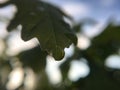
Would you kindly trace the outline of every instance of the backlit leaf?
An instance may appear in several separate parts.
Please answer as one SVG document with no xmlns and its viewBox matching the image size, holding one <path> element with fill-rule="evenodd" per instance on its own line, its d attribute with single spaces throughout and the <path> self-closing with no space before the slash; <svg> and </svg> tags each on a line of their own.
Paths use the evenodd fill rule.
<svg viewBox="0 0 120 90">
<path fill-rule="evenodd" d="M 10 31 L 14 29 L 20 24 L 22 25 L 22 31 L 21 36 L 24 41 L 26 41 L 30 40 L 30 39 L 35 37 L 39 40 L 40 44 L 42 50 L 46 50 L 48 53 L 52 54 L 54 58 L 58 60 L 63 58 L 64 56 L 64 48 L 69 47 L 72 43 L 76 44 L 77 43 L 77 39 L 74 33 L 68 24 L 64 21 L 64 17 L 66 17 L 66 16 L 61 10 L 56 7 L 41 1 L 37 0 L 10 0 L 9 3 L 14 4 L 17 6 L 18 11 L 15 16 L 14 18 L 8 26 L 7 28 L 9 32 Z"/>
</svg>

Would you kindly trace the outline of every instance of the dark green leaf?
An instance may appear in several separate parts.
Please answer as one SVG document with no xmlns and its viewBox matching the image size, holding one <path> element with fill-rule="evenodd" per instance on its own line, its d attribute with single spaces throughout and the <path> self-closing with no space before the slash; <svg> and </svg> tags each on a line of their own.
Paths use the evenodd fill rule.
<svg viewBox="0 0 120 90">
<path fill-rule="evenodd" d="M 10 0 L 11 3 L 16 5 L 18 9 L 18 12 L 17 12 L 15 17 L 8 26 L 8 31 L 10 31 L 14 29 L 20 24 L 22 25 L 22 36 L 21 34 L 22 39 L 26 41 L 29 40 L 34 37 L 37 37 L 40 42 L 41 49 L 45 50 L 49 53 L 53 53 L 52 54 L 55 59 L 62 59 L 64 56 L 64 48 L 69 47 L 72 43 L 76 44 L 77 43 L 77 39 L 74 33 L 71 29 L 69 25 L 64 21 L 64 17 L 66 17 L 66 15 L 59 9 L 54 6 L 51 5 L 40 1 L 38 0 Z M 56 51 L 56 47 L 60 49 L 57 51 L 60 51 L 59 55 L 57 55 Z"/>
</svg>

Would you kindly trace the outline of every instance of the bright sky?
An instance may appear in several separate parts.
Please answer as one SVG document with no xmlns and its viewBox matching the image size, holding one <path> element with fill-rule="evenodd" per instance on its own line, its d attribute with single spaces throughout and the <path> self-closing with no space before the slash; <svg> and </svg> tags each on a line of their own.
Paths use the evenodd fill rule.
<svg viewBox="0 0 120 90">
<path fill-rule="evenodd" d="M 84 17 L 89 16 L 87 17 L 92 17 L 96 19 L 101 20 L 101 19 L 103 20 L 108 18 L 108 16 L 112 16 L 114 15 L 119 17 L 120 15 L 120 5 L 119 7 L 120 1 L 118 0 L 45 0 L 43 1 L 47 1 L 51 3 L 55 4 L 60 7 L 66 11 L 77 20 L 78 20 Z"/>
</svg>

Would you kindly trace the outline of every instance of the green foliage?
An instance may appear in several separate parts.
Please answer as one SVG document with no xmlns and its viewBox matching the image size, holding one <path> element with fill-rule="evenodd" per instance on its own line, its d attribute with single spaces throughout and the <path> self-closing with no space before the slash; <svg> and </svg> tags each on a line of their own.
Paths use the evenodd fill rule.
<svg viewBox="0 0 120 90">
<path fill-rule="evenodd" d="M 45 68 L 46 64 L 46 60 L 47 52 L 41 50 L 40 47 L 41 46 L 36 46 L 36 47 L 26 51 L 22 52 L 18 55 L 18 57 L 23 64 L 24 67 L 28 67 L 32 68 L 35 72 L 39 72 L 41 70 Z"/>
<path fill-rule="evenodd" d="M 9 82 L 8 78 L 10 73 L 20 66 L 23 70 L 25 75 L 24 78 L 23 83 L 15 90 L 28 90 L 30 89 L 26 89 L 25 84 L 24 85 L 27 76 L 30 76 L 29 70 L 27 71 L 28 68 L 33 71 L 34 75 L 35 73 L 35 78 L 37 79 L 35 85 L 37 86 L 32 90 L 119 90 L 120 86 L 120 70 L 105 67 L 105 62 L 106 58 L 112 54 L 116 54 L 119 55 L 120 43 L 120 25 L 115 25 L 111 23 L 107 25 L 107 26 L 103 31 L 102 33 L 95 37 L 91 40 L 91 44 L 87 49 L 83 50 L 75 46 L 72 47 L 74 47 L 74 51 L 73 55 L 67 57 L 63 63 L 59 66 L 62 76 L 62 82 L 56 85 L 50 83 L 47 75 L 45 71 L 46 67 L 47 64 L 46 59 L 47 56 L 52 54 L 53 57 L 57 60 L 59 60 L 63 58 L 65 53 L 63 48 L 69 47 L 72 43 L 77 44 L 77 39 L 75 34 L 83 34 L 81 29 L 86 23 L 94 26 L 95 22 L 94 20 L 88 19 L 84 19 L 78 23 L 74 25 L 71 27 L 65 22 L 64 18 L 70 18 L 58 8 L 54 6 L 44 2 L 37 0 L 11 0 L 3 4 L 0 4 L 0 7 L 4 7 L 4 6 L 12 4 L 16 5 L 16 6 L 18 10 L 14 17 L 10 22 L 10 23 L 7 28 L 9 32 L 17 28 L 18 25 L 22 25 L 21 36 L 24 41 L 27 41 L 33 38 L 33 37 L 37 37 L 40 43 L 40 45 L 36 45 L 36 47 L 23 51 L 14 56 L 9 56 L 6 52 L 8 51 L 9 47 L 8 45 L 7 47 L 7 41 L 10 37 L 9 35 L 3 40 L 2 40 L 6 47 L 0 56 L 0 90 L 7 90 L 6 87 L 7 82 Z M 87 77 L 81 78 L 76 81 L 73 81 L 69 80 L 68 75 L 71 65 L 72 61 L 77 60 L 79 61 L 84 58 L 87 62 L 89 66 L 90 70 L 90 71 L 89 75 Z"/>
<path fill-rule="evenodd" d="M 93 37 L 92 44 L 89 48 L 88 48 L 86 52 L 90 55 L 88 56 L 90 56 L 95 59 L 95 60 L 99 62 L 100 60 L 100 62 L 102 61 L 104 63 L 103 61 L 109 56 L 113 54 L 118 54 L 118 53 L 120 46 L 120 40 L 119 42 L 120 38 L 120 34 L 119 36 L 120 30 L 120 26 L 114 25 L 110 23 L 105 29 L 102 33 L 94 38 Z"/>
</svg>

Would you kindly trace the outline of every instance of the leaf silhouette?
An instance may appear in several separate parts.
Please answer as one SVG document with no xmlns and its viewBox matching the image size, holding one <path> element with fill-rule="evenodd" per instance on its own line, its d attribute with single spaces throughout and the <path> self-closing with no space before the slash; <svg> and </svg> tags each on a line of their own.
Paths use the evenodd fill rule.
<svg viewBox="0 0 120 90">
<path fill-rule="evenodd" d="M 36 37 L 37 37 L 40 42 L 41 49 L 45 50 L 49 53 L 51 53 L 56 60 L 59 60 L 63 58 L 64 56 L 64 49 L 65 47 L 69 47 L 72 43 L 76 44 L 77 42 L 77 38 L 74 33 L 71 29 L 69 25 L 64 21 L 64 17 L 66 17 L 66 16 L 61 10 L 56 7 L 41 1 L 37 0 L 10 0 L 10 1 L 6 3 L 11 4 L 9 3 L 14 4 L 17 6 L 18 10 L 15 17 L 14 18 L 8 26 L 7 28 L 9 32 L 10 31 L 14 29 L 20 24 L 22 25 L 22 31 L 21 36 L 24 41 L 30 40 L 31 38 Z"/>
</svg>

